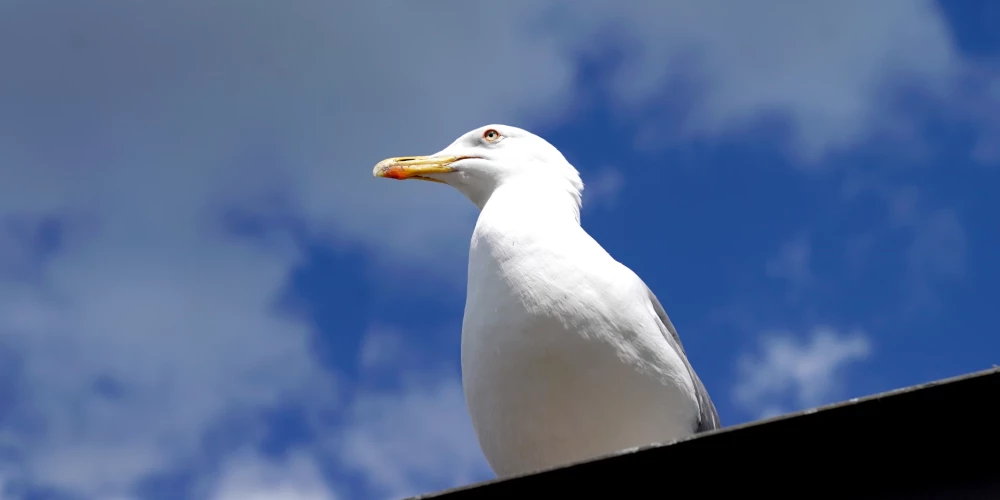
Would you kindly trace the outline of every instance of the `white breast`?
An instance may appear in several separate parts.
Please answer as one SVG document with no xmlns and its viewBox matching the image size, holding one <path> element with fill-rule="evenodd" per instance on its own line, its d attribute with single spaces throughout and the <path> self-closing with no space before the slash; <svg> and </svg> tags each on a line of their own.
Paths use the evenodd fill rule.
<svg viewBox="0 0 1000 500">
<path fill-rule="evenodd" d="M 513 475 L 587 459 L 629 448 L 682 438 L 694 433 L 697 409 L 692 382 L 678 354 L 664 341 L 641 282 L 612 258 L 579 227 L 541 227 L 540 223 L 511 222 L 510 213 L 491 213 L 488 205 L 481 215 L 470 249 L 468 293 L 462 334 L 463 385 L 473 423 L 486 458 L 499 476 Z"/>
</svg>

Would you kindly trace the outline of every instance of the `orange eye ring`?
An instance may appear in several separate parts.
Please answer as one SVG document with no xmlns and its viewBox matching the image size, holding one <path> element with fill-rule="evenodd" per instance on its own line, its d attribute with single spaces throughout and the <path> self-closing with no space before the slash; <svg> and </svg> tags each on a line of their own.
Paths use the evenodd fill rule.
<svg viewBox="0 0 1000 500">
<path fill-rule="evenodd" d="M 495 142 L 502 138 L 502 135 L 497 130 L 493 129 L 489 129 L 485 131 L 482 135 L 483 139 L 489 142 Z"/>
</svg>

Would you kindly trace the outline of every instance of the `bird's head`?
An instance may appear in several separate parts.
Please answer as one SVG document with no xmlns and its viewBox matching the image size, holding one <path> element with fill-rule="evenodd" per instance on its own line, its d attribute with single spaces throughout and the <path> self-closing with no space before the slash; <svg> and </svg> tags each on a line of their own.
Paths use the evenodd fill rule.
<svg viewBox="0 0 1000 500">
<path fill-rule="evenodd" d="M 498 187 L 510 182 L 525 182 L 567 191 L 574 198 L 578 207 L 583 186 L 579 173 L 566 159 L 559 150 L 537 135 L 516 127 L 495 124 L 481 127 L 466 133 L 438 153 L 428 156 L 392 157 L 379 162 L 373 170 L 373 176 L 403 180 L 414 179 L 444 183 L 456 188 L 481 208 Z"/>
</svg>

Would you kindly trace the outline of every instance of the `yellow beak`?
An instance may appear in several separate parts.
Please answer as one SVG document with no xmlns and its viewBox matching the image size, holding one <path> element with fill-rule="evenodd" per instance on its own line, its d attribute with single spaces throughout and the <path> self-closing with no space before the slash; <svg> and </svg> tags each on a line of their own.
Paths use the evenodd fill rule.
<svg viewBox="0 0 1000 500">
<path fill-rule="evenodd" d="M 416 179 L 442 183 L 442 181 L 425 176 L 427 175 L 453 172 L 456 170 L 449 165 L 464 158 L 463 157 L 447 156 L 416 156 L 412 157 L 397 157 L 385 159 L 377 164 L 373 170 L 373 176 L 400 180 L 411 179 Z"/>
</svg>

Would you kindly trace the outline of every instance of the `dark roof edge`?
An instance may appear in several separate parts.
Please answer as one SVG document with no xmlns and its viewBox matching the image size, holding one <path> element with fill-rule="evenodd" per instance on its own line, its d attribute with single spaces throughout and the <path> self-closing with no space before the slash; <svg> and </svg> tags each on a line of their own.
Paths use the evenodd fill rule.
<svg viewBox="0 0 1000 500">
<path fill-rule="evenodd" d="M 708 435 L 734 431 L 798 417 L 837 408 L 890 397 L 938 386 L 945 385 L 1000 373 L 1000 366 L 994 365 L 992 368 L 905 387 L 861 397 L 853 398 L 846 400 L 799 411 L 721 428 L 713 431 L 698 434 L 688 438 L 670 443 L 692 440 Z"/>
</svg>

